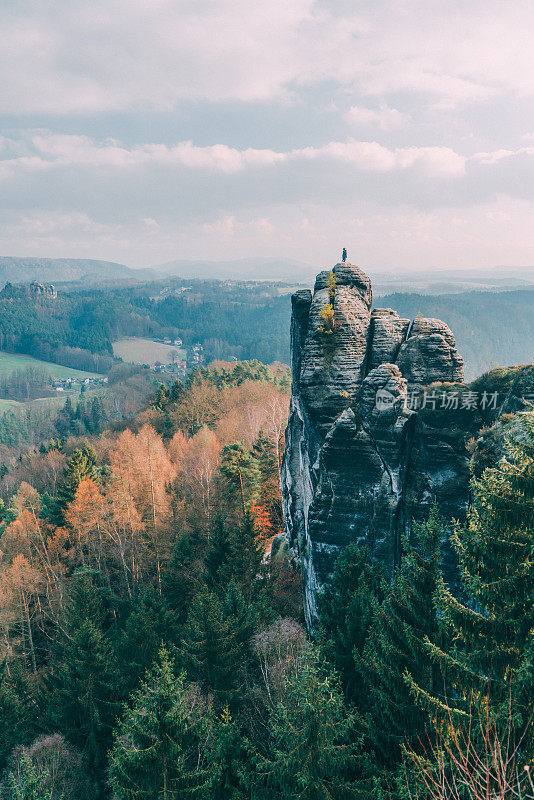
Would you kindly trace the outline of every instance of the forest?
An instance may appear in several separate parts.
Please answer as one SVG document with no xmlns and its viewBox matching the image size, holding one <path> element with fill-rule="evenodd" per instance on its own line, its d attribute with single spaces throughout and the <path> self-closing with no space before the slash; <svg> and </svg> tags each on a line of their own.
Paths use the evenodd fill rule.
<svg viewBox="0 0 534 800">
<path fill-rule="evenodd" d="M 321 596 L 318 628 L 310 632 L 304 628 L 300 571 L 284 539 L 280 491 L 280 468 L 289 399 L 288 370 L 252 362 L 198 369 L 187 382 L 161 386 L 135 420 L 113 428 L 100 421 L 94 433 L 65 430 L 63 436 L 27 449 L 2 477 L 0 604 L 0 797 L 12 800 L 146 800 L 276 798 L 344 798 L 448 800 L 532 797 L 529 767 L 534 756 L 532 705 L 534 673 L 534 574 L 532 544 L 534 520 L 534 411 L 521 412 L 507 418 L 507 456 L 472 480 L 473 501 L 466 524 L 454 531 L 453 542 L 461 566 L 462 585 L 453 592 L 439 571 L 443 523 L 435 507 L 412 541 L 404 541 L 402 560 L 393 579 L 368 560 L 366 550 L 351 544 L 341 555 L 330 588 Z"/>
<path fill-rule="evenodd" d="M 111 285 L 103 289 L 87 288 L 66 284 L 58 286 L 58 298 L 29 297 L 26 287 L 7 285 L 0 293 L 0 351 L 30 354 L 39 359 L 97 373 L 108 373 L 117 362 L 113 357 L 112 343 L 125 336 L 182 339 L 186 348 L 199 341 L 203 346 L 206 360 L 257 359 L 265 363 L 277 361 L 289 363 L 289 324 L 291 309 L 289 286 L 272 282 L 196 280 L 169 279 L 165 282 L 149 282 L 129 287 Z M 402 316 L 414 319 L 418 313 L 444 320 L 455 333 L 458 348 L 465 360 L 466 377 L 470 380 L 493 366 L 530 362 L 534 341 L 534 324 L 531 312 L 533 290 L 502 291 L 469 291 L 447 295 L 432 295 L 399 293 L 375 298 L 374 306 L 393 308 Z"/>
<path fill-rule="evenodd" d="M 187 292 L 175 294 L 172 286 L 166 294 L 161 284 L 150 283 L 128 288 L 113 286 L 102 289 L 76 289 L 68 286 L 60 287 L 56 298 L 30 295 L 27 287 L 7 284 L 0 293 L 0 350 L 27 354 L 39 359 L 93 372 L 107 373 L 114 364 L 112 342 L 126 336 L 157 338 L 181 336 L 185 345 L 202 342 L 208 360 L 235 357 L 241 359 L 256 358 L 266 363 L 289 360 L 288 322 L 290 311 L 290 298 L 286 293 L 279 297 L 277 284 L 247 283 L 196 280 L 187 282 Z"/>
</svg>

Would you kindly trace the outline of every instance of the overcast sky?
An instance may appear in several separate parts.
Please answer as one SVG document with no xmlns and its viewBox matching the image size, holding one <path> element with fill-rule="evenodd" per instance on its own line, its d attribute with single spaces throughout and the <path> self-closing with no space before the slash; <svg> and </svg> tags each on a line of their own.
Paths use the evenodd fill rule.
<svg viewBox="0 0 534 800">
<path fill-rule="evenodd" d="M 105 258 L 141 267 L 180 258 L 222 260 L 258 255 L 291 257 L 315 264 L 334 264 L 344 244 L 352 261 L 370 269 L 534 265 L 534 2 L 528 0 L 90 0 L 12 0 L 3 3 L 0 60 L 0 254 Z"/>
</svg>

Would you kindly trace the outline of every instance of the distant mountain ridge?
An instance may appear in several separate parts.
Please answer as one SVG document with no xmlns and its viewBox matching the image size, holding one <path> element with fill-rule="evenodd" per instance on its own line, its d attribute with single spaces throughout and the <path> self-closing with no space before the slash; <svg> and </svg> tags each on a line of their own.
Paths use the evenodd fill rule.
<svg viewBox="0 0 534 800">
<path fill-rule="evenodd" d="M 28 283 L 34 281 L 41 281 L 54 283 L 84 281 L 90 283 L 106 282 L 112 280 L 140 280 L 143 276 L 154 277 L 153 273 L 149 270 L 136 270 L 119 263 L 101 260 L 68 258 L 0 257 L 0 287 L 8 282 L 15 283 Z"/>
<path fill-rule="evenodd" d="M 161 264 L 155 265 L 152 269 L 162 275 L 174 275 L 186 278 L 225 280 L 264 280 L 281 281 L 298 284 L 313 282 L 318 267 L 297 260 L 281 257 L 251 257 L 229 261 L 189 260 L 175 260 Z"/>
</svg>

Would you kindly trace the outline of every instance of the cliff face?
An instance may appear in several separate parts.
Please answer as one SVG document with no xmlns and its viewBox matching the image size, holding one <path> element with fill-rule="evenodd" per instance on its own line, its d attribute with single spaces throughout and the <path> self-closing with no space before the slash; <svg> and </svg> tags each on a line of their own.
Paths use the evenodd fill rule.
<svg viewBox="0 0 534 800">
<path fill-rule="evenodd" d="M 485 383 L 469 386 L 463 383 L 463 363 L 450 328 L 437 319 L 402 320 L 392 309 L 371 309 L 372 297 L 370 280 L 358 267 L 345 263 L 334 266 L 335 283 L 326 272 L 318 274 L 313 294 L 308 290 L 299 291 L 292 297 L 292 393 L 282 474 L 282 486 L 286 534 L 303 570 L 305 586 L 305 610 L 308 624 L 313 625 L 316 614 L 316 592 L 330 577 L 339 552 L 350 542 L 366 543 L 373 558 L 381 560 L 391 573 L 399 560 L 402 534 L 410 535 L 413 522 L 425 519 L 435 499 L 444 518 L 464 518 L 469 500 L 470 458 L 481 427 L 497 417 L 501 406 L 514 406 L 509 394 L 490 394 Z M 445 572 L 454 575 L 454 559 L 445 541 L 443 551 Z M 325 310 L 330 312 L 332 322 L 327 326 Z"/>
</svg>

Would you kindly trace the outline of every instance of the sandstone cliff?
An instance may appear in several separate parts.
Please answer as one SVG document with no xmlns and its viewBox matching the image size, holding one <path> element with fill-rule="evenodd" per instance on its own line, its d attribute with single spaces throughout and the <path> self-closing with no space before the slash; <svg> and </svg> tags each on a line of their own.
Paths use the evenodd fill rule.
<svg viewBox="0 0 534 800">
<path fill-rule="evenodd" d="M 305 585 L 305 610 L 308 623 L 314 625 L 317 590 L 328 581 L 338 554 L 350 542 L 366 543 L 373 558 L 383 561 L 391 573 L 399 560 L 402 535 L 410 535 L 413 521 L 426 519 L 431 503 L 436 501 L 445 519 L 464 518 L 469 500 L 470 460 L 482 426 L 497 419 L 501 410 L 517 410 L 526 387 L 534 387 L 533 375 L 514 380 L 517 391 L 502 376 L 497 390 L 481 378 L 471 386 L 463 384 L 463 363 L 450 328 L 439 320 L 418 317 L 415 321 L 400 318 L 393 309 L 372 309 L 371 281 L 359 267 L 343 263 L 318 275 L 313 293 L 304 289 L 293 294 L 291 332 L 292 354 L 292 394 L 282 474 L 282 487 L 287 538 L 302 566 Z M 453 576 L 455 565 L 446 540 L 442 548 L 446 573 Z"/>
</svg>

